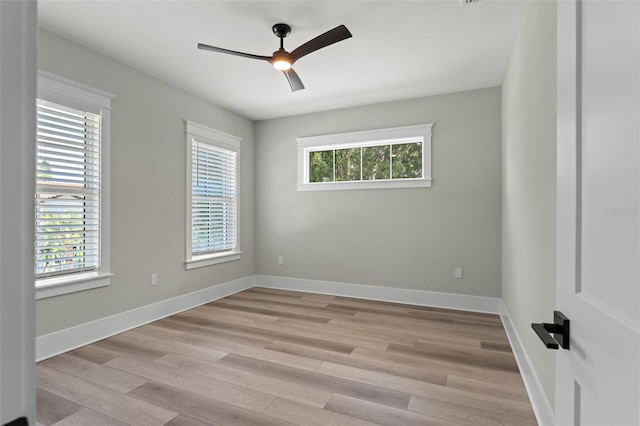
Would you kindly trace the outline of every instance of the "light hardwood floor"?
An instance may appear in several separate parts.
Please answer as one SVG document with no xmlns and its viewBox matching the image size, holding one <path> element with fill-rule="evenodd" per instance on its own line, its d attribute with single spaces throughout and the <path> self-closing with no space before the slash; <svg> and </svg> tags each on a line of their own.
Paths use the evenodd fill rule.
<svg viewBox="0 0 640 426">
<path fill-rule="evenodd" d="M 148 425 L 190 426 L 195 425 L 306 425 L 536 425 L 535 418 L 499 317 L 492 315 L 260 288 L 254 288 L 38 363 L 37 419 L 40 424 L 57 426 Z"/>
</svg>

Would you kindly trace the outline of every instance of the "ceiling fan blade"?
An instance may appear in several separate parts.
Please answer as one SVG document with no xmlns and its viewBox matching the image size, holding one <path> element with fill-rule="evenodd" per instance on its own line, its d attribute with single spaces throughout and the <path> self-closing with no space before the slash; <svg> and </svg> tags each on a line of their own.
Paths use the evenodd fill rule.
<svg viewBox="0 0 640 426">
<path fill-rule="evenodd" d="M 291 86 L 292 92 L 299 90 L 305 89 L 305 87 L 298 75 L 294 70 L 290 68 L 290 69 L 283 71 L 283 73 L 286 77 L 289 82 L 290 86 Z"/>
<path fill-rule="evenodd" d="M 268 56 L 263 56 L 240 52 L 222 48 L 212 46 L 200 43 L 196 46 L 200 49 L 215 52 L 229 54 L 237 56 L 260 60 L 271 61 L 272 57 Z"/>
<path fill-rule="evenodd" d="M 292 51 L 290 55 L 292 63 L 304 56 L 315 51 L 351 37 L 352 35 L 345 25 L 341 25 L 328 31 L 305 43 Z"/>
</svg>

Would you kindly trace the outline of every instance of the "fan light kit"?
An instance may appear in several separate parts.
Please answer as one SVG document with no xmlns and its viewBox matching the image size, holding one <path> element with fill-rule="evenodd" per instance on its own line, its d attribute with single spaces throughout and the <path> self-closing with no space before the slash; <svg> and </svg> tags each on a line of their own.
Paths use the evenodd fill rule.
<svg viewBox="0 0 640 426">
<path fill-rule="evenodd" d="M 284 48 L 284 38 L 288 36 L 291 32 L 291 27 L 283 23 L 277 23 L 272 28 L 273 32 L 280 40 L 280 48 L 270 56 L 263 56 L 240 52 L 212 46 L 200 43 L 196 46 L 200 49 L 254 59 L 266 61 L 272 64 L 275 69 L 283 72 L 294 92 L 305 88 L 296 72 L 292 69 L 292 65 L 298 60 L 304 56 L 315 51 L 353 36 L 343 24 L 331 30 L 330 30 L 303 44 L 291 52 L 287 52 Z"/>
</svg>

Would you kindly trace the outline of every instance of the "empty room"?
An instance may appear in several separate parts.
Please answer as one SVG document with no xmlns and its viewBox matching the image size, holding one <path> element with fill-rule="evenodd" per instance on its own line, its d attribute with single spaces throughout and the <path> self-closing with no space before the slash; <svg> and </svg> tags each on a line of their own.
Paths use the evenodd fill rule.
<svg viewBox="0 0 640 426">
<path fill-rule="evenodd" d="M 640 416 L 640 2 L 628 0 L 238 1 L 24 1 L 0 1 L 0 422 L 3 426 L 200 425 L 571 425 L 638 426 Z"/>
</svg>

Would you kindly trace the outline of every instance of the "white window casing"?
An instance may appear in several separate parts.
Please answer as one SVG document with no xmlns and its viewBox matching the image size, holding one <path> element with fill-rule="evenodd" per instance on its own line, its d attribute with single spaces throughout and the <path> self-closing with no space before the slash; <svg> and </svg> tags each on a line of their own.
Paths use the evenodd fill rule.
<svg viewBox="0 0 640 426">
<path fill-rule="evenodd" d="M 240 138 L 190 121 L 186 121 L 187 183 L 186 270 L 240 259 L 239 234 L 239 182 Z"/>
<path fill-rule="evenodd" d="M 372 130 L 304 137 L 297 138 L 297 191 L 341 190 L 360 189 L 403 188 L 430 187 L 432 183 L 431 168 L 431 148 L 432 124 L 418 125 Z M 363 165 L 362 153 L 364 149 L 375 147 L 389 147 L 389 168 L 392 169 L 393 145 L 410 145 L 414 144 L 421 149 L 421 163 L 422 169 L 418 177 L 406 178 L 394 178 L 390 170 L 388 178 L 378 179 L 371 179 L 363 178 Z M 345 150 L 360 149 L 359 179 L 336 181 L 335 174 L 336 163 L 335 156 L 335 151 Z M 310 153 L 334 150 L 333 171 L 333 181 L 314 182 L 310 180 Z M 420 156 L 418 152 L 416 159 Z"/>
<path fill-rule="evenodd" d="M 36 172 L 35 231 L 34 266 L 36 278 L 36 294 L 38 299 L 110 285 L 110 263 L 110 144 L 111 94 L 43 71 L 38 71 L 37 111 Z"/>
</svg>

